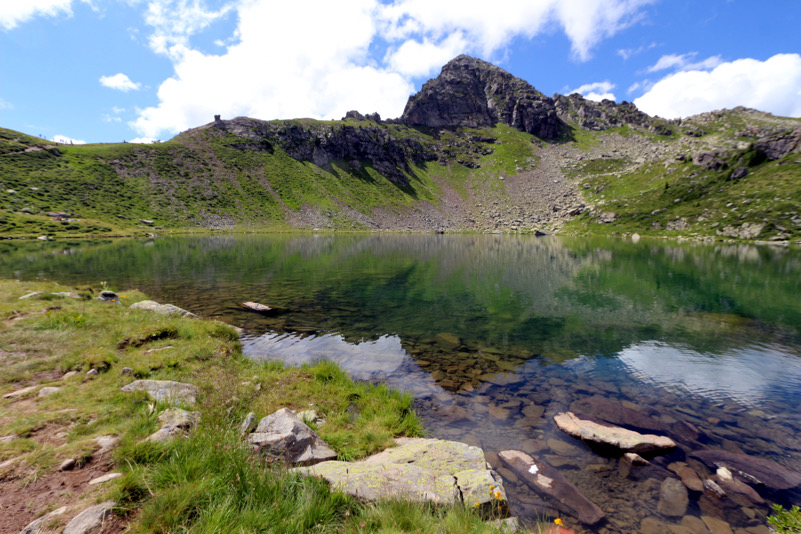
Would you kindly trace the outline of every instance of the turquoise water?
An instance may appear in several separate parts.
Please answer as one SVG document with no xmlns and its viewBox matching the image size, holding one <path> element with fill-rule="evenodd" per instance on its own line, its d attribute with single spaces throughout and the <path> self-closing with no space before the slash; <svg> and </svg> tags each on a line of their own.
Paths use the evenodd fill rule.
<svg viewBox="0 0 801 534">
<path fill-rule="evenodd" d="M 704 478 L 715 472 L 689 456 L 694 449 L 719 448 L 761 457 L 798 471 L 801 459 L 801 252 L 783 248 L 501 236 L 368 235 L 190 236 L 147 241 L 67 242 L 0 242 L 0 276 L 23 279 L 48 278 L 69 284 L 98 286 L 102 280 L 117 290 L 136 287 L 157 299 L 243 327 L 245 354 L 256 359 L 278 359 L 297 364 L 324 358 L 338 360 L 355 378 L 384 382 L 413 392 L 430 435 L 482 445 L 490 462 L 504 475 L 514 511 L 524 517 L 559 516 L 577 532 L 634 532 L 646 521 L 678 526 L 683 518 L 659 514 L 659 483 L 682 461 Z M 674 430 L 678 451 L 651 459 L 655 468 L 629 469 L 618 457 L 600 454 L 556 429 L 552 415 L 600 399 L 640 412 Z M 551 464 L 608 514 L 605 522 L 585 528 L 557 503 L 536 494 L 497 462 L 498 450 L 520 448 Z M 724 519 L 733 528 L 757 528 L 769 512 L 768 505 L 728 497 L 719 502 L 691 490 L 686 516 Z M 758 488 L 768 502 L 801 503 L 798 489 L 777 491 Z M 284 312 L 270 317 L 240 310 L 240 301 L 254 301 L 280 307 Z M 675 429 L 695 428 L 685 435 Z"/>
</svg>

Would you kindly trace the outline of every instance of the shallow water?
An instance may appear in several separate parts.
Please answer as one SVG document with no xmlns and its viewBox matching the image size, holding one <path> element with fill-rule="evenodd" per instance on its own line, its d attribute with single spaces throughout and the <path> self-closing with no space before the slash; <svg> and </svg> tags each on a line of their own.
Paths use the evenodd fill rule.
<svg viewBox="0 0 801 534">
<path fill-rule="evenodd" d="M 659 486 L 676 462 L 685 462 L 704 479 L 715 473 L 688 453 L 702 448 L 723 449 L 765 458 L 798 471 L 801 467 L 801 252 L 793 250 L 748 246 L 722 246 L 503 236 L 333 235 L 160 238 L 152 241 L 0 243 L 0 275 L 25 279 L 46 278 L 79 285 L 106 283 L 117 289 L 137 287 L 157 299 L 243 327 L 245 353 L 255 359 L 279 359 L 295 364 L 327 358 L 337 360 L 356 378 L 382 382 L 414 392 L 419 412 L 431 436 L 460 440 L 483 447 L 489 460 L 504 476 L 514 512 L 524 517 L 560 516 L 573 530 L 604 533 L 631 532 L 682 524 L 693 532 L 704 532 L 691 517 L 720 518 L 736 530 L 764 526 L 769 503 L 801 504 L 798 488 L 773 492 L 760 488 L 765 505 L 735 495 L 719 500 L 691 490 L 685 517 L 659 514 Z M 608 403 L 646 415 L 680 444 L 674 453 L 652 458 L 653 468 L 632 468 L 614 455 L 600 454 L 554 427 L 553 416 L 569 409 L 586 408 L 588 404 Z M 606 513 L 606 521 L 586 528 L 557 504 L 532 491 L 498 463 L 497 451 L 520 448 L 553 465 Z M 236 303 L 249 300 L 281 307 L 283 313 L 266 317 L 240 309 Z"/>
</svg>

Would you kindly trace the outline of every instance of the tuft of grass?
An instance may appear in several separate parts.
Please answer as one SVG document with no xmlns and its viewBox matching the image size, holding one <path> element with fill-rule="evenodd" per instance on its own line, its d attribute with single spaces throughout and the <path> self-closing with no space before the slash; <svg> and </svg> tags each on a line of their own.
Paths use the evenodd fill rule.
<svg viewBox="0 0 801 534">
<path fill-rule="evenodd" d="M 780 505 L 776 504 L 773 507 L 774 513 L 768 519 L 769 524 L 774 527 L 779 534 L 801 534 L 801 507 L 793 505 L 790 509 L 786 510 Z"/>
</svg>

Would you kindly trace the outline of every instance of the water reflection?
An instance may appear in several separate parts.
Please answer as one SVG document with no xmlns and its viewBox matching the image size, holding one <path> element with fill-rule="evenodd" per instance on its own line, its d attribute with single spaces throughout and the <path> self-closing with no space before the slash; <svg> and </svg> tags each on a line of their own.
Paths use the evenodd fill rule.
<svg viewBox="0 0 801 534">
<path fill-rule="evenodd" d="M 801 302 L 801 254 L 798 250 L 748 246 L 725 246 L 501 236 L 326 235 L 185 238 L 87 243 L 0 243 L 0 275 L 22 279 L 47 278 L 78 285 L 97 285 L 101 280 L 120 290 L 135 286 L 159 300 L 243 326 L 245 354 L 255 358 L 277 358 L 295 364 L 327 358 L 336 360 L 354 376 L 411 391 L 430 434 L 482 446 L 506 480 L 515 511 L 523 516 L 565 513 L 533 492 L 497 462 L 497 452 L 516 447 L 545 459 L 606 512 L 608 520 L 590 531 L 607 534 L 638 531 L 644 522 L 676 526 L 704 516 L 725 520 L 734 528 L 757 528 L 770 511 L 765 503 L 707 500 L 702 492 L 692 492 L 685 517 L 667 518 L 659 513 L 660 482 L 684 466 L 706 479 L 716 473 L 690 456 L 697 449 L 721 449 L 766 458 L 793 470 L 801 464 Z M 680 443 L 673 454 L 653 458 L 653 470 L 628 468 L 616 457 L 604 456 L 556 429 L 552 417 L 564 410 L 603 412 L 625 426 L 633 420 Z M 284 308 L 286 313 L 268 317 L 239 309 L 239 301 L 255 301 Z M 763 492 L 769 502 L 800 503 L 801 495 L 797 491 Z"/>
<path fill-rule="evenodd" d="M 782 346 L 756 344 L 718 354 L 701 353 L 686 346 L 648 341 L 623 349 L 617 357 L 636 378 L 676 391 L 682 391 L 720 401 L 731 400 L 748 407 L 761 407 L 765 401 L 782 396 L 791 397 L 801 390 L 801 368 L 798 364 L 798 353 Z"/>
</svg>

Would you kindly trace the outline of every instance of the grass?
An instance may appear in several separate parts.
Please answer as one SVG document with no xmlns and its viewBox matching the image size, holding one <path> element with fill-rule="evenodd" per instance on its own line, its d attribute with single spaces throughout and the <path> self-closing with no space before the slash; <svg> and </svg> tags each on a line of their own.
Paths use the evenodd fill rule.
<svg viewBox="0 0 801 534">
<path fill-rule="evenodd" d="M 100 302 L 94 298 L 100 288 L 76 288 L 80 299 L 57 297 L 51 293 L 68 289 L 51 282 L 0 281 L 0 362 L 5 370 L 0 379 L 0 393 L 5 394 L 33 384 L 36 388 L 18 400 L 0 400 L 0 435 L 17 435 L 15 440 L 0 442 L 0 462 L 15 458 L 17 467 L 4 470 L 0 478 L 23 485 L 51 475 L 66 458 L 76 458 L 79 465 L 92 462 L 97 447 L 93 439 L 107 434 L 120 437 L 112 467 L 125 476 L 85 496 L 86 505 L 110 497 L 118 503 L 115 512 L 126 517 L 133 532 L 495 532 L 475 512 L 463 507 L 439 507 L 400 501 L 366 504 L 332 490 L 319 479 L 290 475 L 282 466 L 266 464 L 254 457 L 237 432 L 239 423 L 248 411 L 262 417 L 284 406 L 297 410 L 313 407 L 327 422 L 315 430 L 337 451 L 340 459 L 358 459 L 391 445 L 395 436 L 419 436 L 423 430 L 412 408 L 412 398 L 379 385 L 352 382 L 337 365 L 329 362 L 293 369 L 277 363 L 260 364 L 242 358 L 237 332 L 220 322 L 157 315 L 128 307 L 146 296 L 135 290 L 118 291 L 123 305 Z M 200 388 L 201 424 L 185 438 L 161 444 L 142 440 L 158 427 L 157 415 L 164 406 L 149 401 L 144 393 L 124 394 L 118 388 L 132 380 L 119 372 L 129 366 L 136 377 L 191 382 Z M 58 386 L 61 390 L 44 398 L 36 396 L 43 386 Z M 35 291 L 43 293 L 21 301 L 18 297 Z M 99 374 L 86 376 L 88 369 L 98 369 Z M 67 371 L 78 372 L 67 379 L 62 378 Z"/>
<path fill-rule="evenodd" d="M 798 506 L 793 506 L 786 511 L 781 505 L 773 505 L 774 513 L 768 519 L 769 524 L 776 529 L 779 534 L 801 534 L 801 508 Z"/>
</svg>

